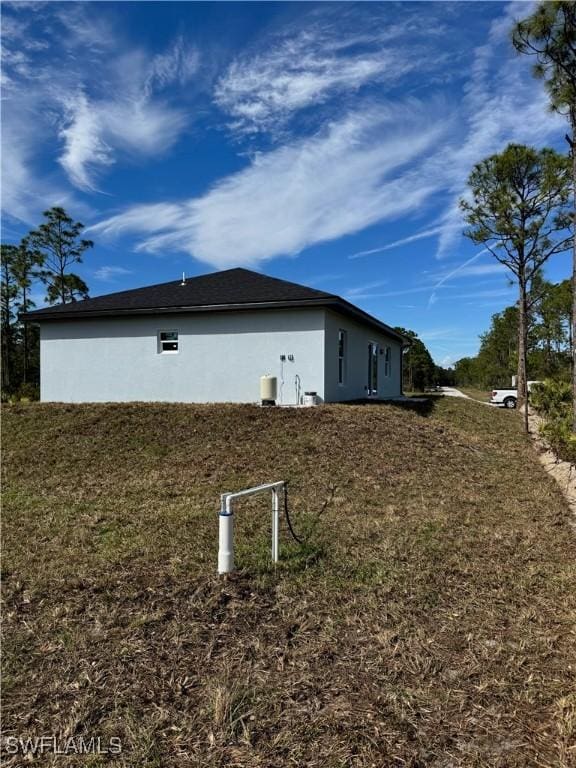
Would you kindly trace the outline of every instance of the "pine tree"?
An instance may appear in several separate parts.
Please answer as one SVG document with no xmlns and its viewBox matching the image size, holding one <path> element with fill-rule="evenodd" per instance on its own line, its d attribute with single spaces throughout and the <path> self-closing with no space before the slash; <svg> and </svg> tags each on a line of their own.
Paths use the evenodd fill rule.
<svg viewBox="0 0 576 768">
<path fill-rule="evenodd" d="M 551 110 L 567 115 L 570 127 L 570 135 L 566 136 L 572 160 L 573 209 L 572 214 L 573 243 L 572 288 L 572 307 L 571 330 L 572 348 L 571 352 L 572 366 L 572 428 L 576 432 L 576 3 L 571 0 L 548 0 L 539 4 L 533 14 L 516 24 L 512 33 L 512 42 L 518 52 L 535 57 L 534 75 L 544 80 L 549 94 Z"/>
<path fill-rule="evenodd" d="M 67 303 L 88 297 L 88 286 L 79 276 L 68 271 L 70 267 L 82 262 L 83 253 L 94 245 L 92 241 L 80 238 L 84 227 L 82 223 L 72 221 L 63 208 L 54 207 L 44 212 L 45 222 L 27 236 L 26 240 L 28 248 L 43 265 L 41 277 L 47 288 L 46 300 L 51 304 Z"/>
<path fill-rule="evenodd" d="M 527 340 L 530 303 L 529 289 L 544 264 L 552 255 L 569 249 L 571 239 L 565 236 L 569 220 L 567 208 L 570 188 L 570 164 L 567 158 L 550 149 L 537 150 L 521 145 L 510 144 L 501 154 L 494 155 L 476 164 L 468 180 L 472 200 L 463 199 L 460 204 L 469 227 L 465 234 L 475 243 L 483 245 L 500 262 L 509 268 L 515 277 L 519 288 L 518 315 L 518 370 L 517 374 L 518 404 L 524 406 L 524 427 L 528 432 L 527 385 Z"/>
</svg>

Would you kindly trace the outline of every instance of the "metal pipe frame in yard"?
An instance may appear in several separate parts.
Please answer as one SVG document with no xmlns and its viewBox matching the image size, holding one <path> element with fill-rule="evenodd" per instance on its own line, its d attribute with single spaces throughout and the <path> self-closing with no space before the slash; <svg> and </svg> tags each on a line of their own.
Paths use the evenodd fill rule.
<svg viewBox="0 0 576 768">
<path fill-rule="evenodd" d="M 232 500 L 245 496 L 271 491 L 272 497 L 272 545 L 271 550 L 273 563 L 278 562 L 279 554 L 279 529 L 280 525 L 279 514 L 279 491 L 281 487 L 285 491 L 286 481 L 279 481 L 250 488 L 236 492 L 225 493 L 221 494 L 221 504 L 219 516 L 219 535 L 218 574 L 225 574 L 234 571 L 234 542 L 233 538 L 234 520 L 232 505 Z"/>
</svg>

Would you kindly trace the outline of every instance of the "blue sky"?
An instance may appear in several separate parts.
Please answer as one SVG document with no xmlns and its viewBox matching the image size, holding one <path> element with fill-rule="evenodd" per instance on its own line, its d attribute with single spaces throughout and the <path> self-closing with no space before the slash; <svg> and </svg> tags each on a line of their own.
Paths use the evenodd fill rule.
<svg viewBox="0 0 576 768">
<path fill-rule="evenodd" d="M 95 246 L 78 270 L 96 295 L 241 265 L 339 294 L 388 323 L 416 330 L 439 363 L 447 365 L 478 350 L 478 335 L 487 329 L 491 315 L 514 302 L 516 291 L 502 267 L 464 238 L 457 204 L 473 164 L 512 141 L 564 150 L 565 120 L 549 112 L 543 85 L 532 78 L 530 60 L 516 55 L 508 39 L 512 21 L 530 13 L 531 2 L 447 3 L 195 3 L 187 2 L 17 3 L 3 4 L 3 242 L 14 242 L 40 221 L 42 210 L 57 203 L 86 225 Z M 555 257 L 546 270 L 549 279 L 559 280 L 570 275 L 569 254 Z"/>
</svg>

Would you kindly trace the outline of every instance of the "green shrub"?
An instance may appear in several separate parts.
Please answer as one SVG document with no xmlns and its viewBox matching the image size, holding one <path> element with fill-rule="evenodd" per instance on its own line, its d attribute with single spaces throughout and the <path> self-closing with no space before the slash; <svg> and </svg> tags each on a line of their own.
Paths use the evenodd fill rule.
<svg viewBox="0 0 576 768">
<path fill-rule="evenodd" d="M 572 430 L 572 393 L 570 383 L 553 380 L 547 380 L 544 382 L 533 386 L 531 394 L 531 402 L 545 421 L 540 430 L 542 435 L 549 443 L 557 457 L 576 465 L 576 435 Z"/>
<path fill-rule="evenodd" d="M 555 418 L 545 422 L 542 426 L 540 431 L 543 436 L 549 443 L 552 449 L 558 458 L 576 465 L 576 435 L 572 430 L 571 416 L 562 418 Z"/>
<path fill-rule="evenodd" d="M 570 414 L 572 399 L 571 383 L 549 379 L 544 382 L 533 385 L 530 400 L 532 404 L 540 413 L 545 418 L 553 419 L 566 417 Z"/>
<path fill-rule="evenodd" d="M 39 386 L 37 384 L 27 383 L 22 383 L 14 393 L 9 396 L 8 401 L 11 402 L 22 402 L 24 403 L 34 401 L 38 401 L 40 398 Z"/>
</svg>

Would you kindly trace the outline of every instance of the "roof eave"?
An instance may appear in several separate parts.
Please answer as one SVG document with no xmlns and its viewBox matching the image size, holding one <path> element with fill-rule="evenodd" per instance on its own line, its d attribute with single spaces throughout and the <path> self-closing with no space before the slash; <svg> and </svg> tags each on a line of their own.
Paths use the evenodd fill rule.
<svg viewBox="0 0 576 768">
<path fill-rule="evenodd" d="M 326 306 L 333 306 L 336 310 L 353 317 L 364 323 L 372 326 L 389 336 L 398 340 L 404 345 L 407 343 L 407 337 L 392 328 L 361 309 L 343 299 L 336 297 L 333 302 L 326 302 Z"/>
<path fill-rule="evenodd" d="M 221 312 L 251 309 L 296 308 L 308 306 L 321 306 L 326 303 L 326 299 L 306 299 L 295 301 L 251 302 L 221 304 L 211 305 L 154 307 L 138 308 L 110 309 L 71 311 L 51 311 L 45 309 L 19 314 L 19 319 L 38 323 L 46 321 L 69 320 L 75 320 L 136 315 L 174 314 L 208 312 Z"/>
<path fill-rule="evenodd" d="M 339 297 L 335 296 L 326 298 L 306 299 L 295 301 L 253 302 L 230 304 L 136 308 L 71 311 L 58 311 L 40 310 L 20 314 L 19 318 L 24 321 L 39 323 L 46 322 L 67 321 L 164 314 L 172 314 L 237 311 L 260 309 L 295 309 L 313 307 L 326 307 L 352 317 L 360 322 L 367 324 L 405 344 L 407 340 L 404 336 L 362 310 Z"/>
</svg>

